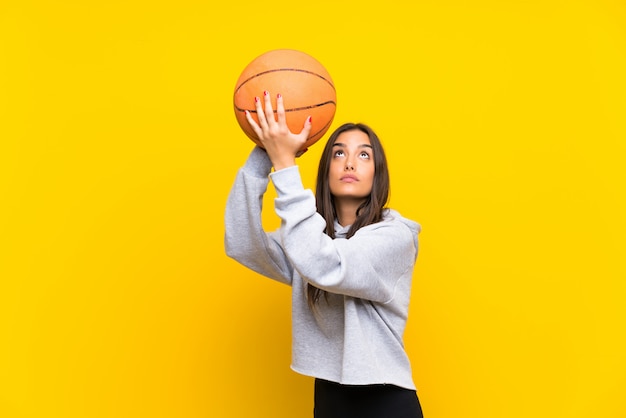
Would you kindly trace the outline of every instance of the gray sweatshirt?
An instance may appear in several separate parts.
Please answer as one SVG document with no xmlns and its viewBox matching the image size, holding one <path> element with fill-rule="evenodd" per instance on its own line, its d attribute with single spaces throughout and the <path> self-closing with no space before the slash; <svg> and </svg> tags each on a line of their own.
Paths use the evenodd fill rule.
<svg viewBox="0 0 626 418">
<path fill-rule="evenodd" d="M 348 228 L 335 223 L 337 238 L 333 239 L 324 233 L 326 221 L 317 213 L 314 193 L 303 186 L 297 165 L 271 173 L 271 163 L 265 151 L 256 146 L 243 167 L 238 172 L 227 202 L 225 217 L 225 246 L 227 255 L 260 274 L 291 286 L 292 292 L 292 369 L 298 373 L 344 384 L 358 385 L 373 384 L 391 384 L 415 390 L 410 363 L 404 348 L 403 335 L 407 319 L 413 269 L 417 257 L 419 225 L 390 209 L 386 209 L 383 221 L 360 228 L 349 240 L 345 238 Z M 280 229 L 272 232 L 264 232 L 261 219 L 262 200 L 270 179 L 276 188 L 275 210 L 281 221 Z M 306 293 L 307 283 L 327 291 L 329 298 L 320 297 L 315 314 L 308 306 Z"/>
</svg>

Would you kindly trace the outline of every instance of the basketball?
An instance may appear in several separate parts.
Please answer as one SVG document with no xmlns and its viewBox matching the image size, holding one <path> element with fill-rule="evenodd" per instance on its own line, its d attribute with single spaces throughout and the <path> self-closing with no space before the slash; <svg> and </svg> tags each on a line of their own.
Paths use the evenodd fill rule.
<svg viewBox="0 0 626 418">
<path fill-rule="evenodd" d="M 249 111 L 253 119 L 258 123 L 258 119 L 254 100 L 255 96 L 263 99 L 263 92 L 268 91 L 272 98 L 272 106 L 276 114 L 276 95 L 282 94 L 287 124 L 292 133 L 300 133 L 307 117 L 312 116 L 312 128 L 303 150 L 309 147 L 322 138 L 331 125 L 336 109 L 336 93 L 334 84 L 329 73 L 321 63 L 311 56 L 303 52 L 289 49 L 277 49 L 265 53 L 252 60 L 244 69 L 237 80 L 234 92 L 234 109 L 237 122 L 246 135 L 258 145 L 263 146 L 246 119 L 245 110 Z"/>
</svg>

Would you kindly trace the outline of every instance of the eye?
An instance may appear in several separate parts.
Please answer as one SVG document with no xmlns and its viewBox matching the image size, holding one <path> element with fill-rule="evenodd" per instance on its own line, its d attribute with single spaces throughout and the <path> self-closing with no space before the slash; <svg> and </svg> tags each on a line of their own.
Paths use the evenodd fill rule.
<svg viewBox="0 0 626 418">
<path fill-rule="evenodd" d="M 362 151 L 359 155 L 360 158 L 365 159 L 369 159 L 370 157 L 369 153 L 365 152 L 367 151 Z"/>
<path fill-rule="evenodd" d="M 338 150 L 334 152 L 333 156 L 336 157 L 340 157 L 344 156 L 344 151 L 342 150 Z"/>
</svg>

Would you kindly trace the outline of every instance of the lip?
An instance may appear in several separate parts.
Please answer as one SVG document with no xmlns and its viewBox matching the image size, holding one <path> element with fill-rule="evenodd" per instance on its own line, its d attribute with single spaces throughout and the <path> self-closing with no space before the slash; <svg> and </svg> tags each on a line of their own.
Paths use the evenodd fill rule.
<svg viewBox="0 0 626 418">
<path fill-rule="evenodd" d="M 352 175 L 345 175 L 341 177 L 340 180 L 344 182 L 349 182 L 349 183 L 358 181 L 358 179 L 356 176 Z"/>
</svg>

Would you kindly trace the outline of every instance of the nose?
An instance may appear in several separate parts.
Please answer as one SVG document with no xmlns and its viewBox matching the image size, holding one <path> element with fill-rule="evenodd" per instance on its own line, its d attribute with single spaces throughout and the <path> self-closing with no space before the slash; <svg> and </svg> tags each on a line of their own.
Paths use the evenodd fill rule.
<svg viewBox="0 0 626 418">
<path fill-rule="evenodd" d="M 346 161 L 345 170 L 346 171 L 354 171 L 354 167 L 351 161 Z"/>
</svg>

